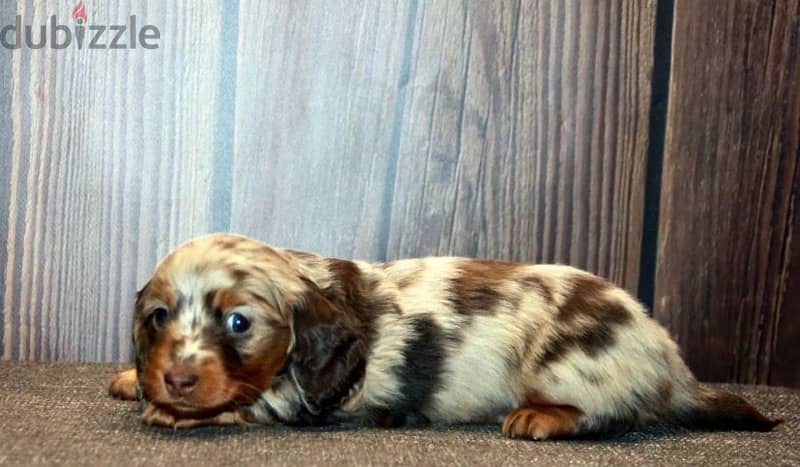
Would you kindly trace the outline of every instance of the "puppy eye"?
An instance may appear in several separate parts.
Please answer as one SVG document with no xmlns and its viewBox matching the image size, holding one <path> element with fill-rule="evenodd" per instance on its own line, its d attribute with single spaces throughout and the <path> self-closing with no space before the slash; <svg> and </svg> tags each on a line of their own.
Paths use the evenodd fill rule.
<svg viewBox="0 0 800 467">
<path fill-rule="evenodd" d="M 151 313 L 151 318 L 153 322 L 156 326 L 162 326 L 166 321 L 170 312 L 166 308 L 160 307 Z"/>
<path fill-rule="evenodd" d="M 248 330 L 250 326 L 250 321 L 239 313 L 233 313 L 228 316 L 226 323 L 227 328 L 234 333 L 242 333 Z"/>
</svg>

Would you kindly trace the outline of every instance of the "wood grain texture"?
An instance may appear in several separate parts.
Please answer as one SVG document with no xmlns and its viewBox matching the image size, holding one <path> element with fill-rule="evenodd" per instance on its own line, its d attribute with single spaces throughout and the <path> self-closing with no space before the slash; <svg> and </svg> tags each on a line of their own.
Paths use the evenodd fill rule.
<svg viewBox="0 0 800 467">
<path fill-rule="evenodd" d="M 793 180 L 800 153 L 800 53 L 800 14 L 798 2 L 785 0 L 764 1 L 732 0 L 727 2 L 678 0 L 675 6 L 673 62 L 663 178 L 656 285 L 655 316 L 669 327 L 681 346 L 689 364 L 702 380 L 759 383 L 779 380 L 769 377 L 780 329 L 797 325 L 799 301 L 789 303 L 784 284 L 790 254 L 798 245 L 790 245 L 789 226 L 796 203 L 792 203 Z M 798 372 L 784 361 L 782 371 Z M 783 353 L 795 344 L 782 341 Z"/>
<path fill-rule="evenodd" d="M 9 198 L 0 215 L 7 247 L 2 254 L 2 356 L 8 359 L 86 360 L 125 361 L 130 356 L 131 299 L 161 256 L 189 237 L 212 231 L 232 230 L 270 242 L 337 256 L 370 259 L 447 253 L 542 261 L 563 261 L 590 268 L 636 289 L 652 54 L 654 3 L 618 0 L 607 2 L 444 1 L 350 2 L 223 0 L 174 4 L 147 0 L 88 5 L 89 24 L 123 24 L 131 14 L 163 31 L 160 49 L 153 51 L 19 50 L 3 55 L 5 74 L 0 138 L 4 155 L 0 192 Z M 40 25 L 53 13 L 69 25 L 71 6 L 38 0 L 4 4 L 4 16 L 22 15 L 26 24 Z"/>
<path fill-rule="evenodd" d="M 615 1 L 600 5 L 575 2 L 260 2 L 245 0 L 173 5 L 152 1 L 89 7 L 90 24 L 124 23 L 130 13 L 162 29 L 161 49 L 154 51 L 19 50 L 9 55 L 8 128 L 0 134 L 10 156 L 2 189 L 8 193 L 3 264 L 3 359 L 127 360 L 129 354 L 130 299 L 163 254 L 187 238 L 213 230 L 233 230 L 277 244 L 318 251 L 328 255 L 374 259 L 448 253 L 543 261 L 564 261 L 591 268 L 636 290 L 653 32 L 653 3 Z M 41 1 L 19 1 L 15 8 L 27 24 L 42 24 L 52 13 L 69 22 L 69 10 Z"/>
<path fill-rule="evenodd" d="M 300 1 L 290 2 L 245 0 L 241 2 L 236 100 L 236 159 L 234 168 L 231 229 L 280 245 L 316 251 L 326 255 L 375 259 L 383 256 L 382 233 L 386 203 L 386 188 L 391 172 L 395 127 L 400 125 L 397 107 L 405 86 L 406 46 L 414 31 L 409 29 L 409 17 L 414 14 L 414 2 L 333 1 L 329 2 Z"/>
<path fill-rule="evenodd" d="M 770 356 L 769 373 L 766 380 L 767 384 L 800 388 L 800 353 L 797 349 L 800 338 L 800 238 L 800 211 L 799 200 L 800 192 L 800 162 L 796 166 L 796 171 L 790 201 L 790 219 L 788 223 L 789 227 L 786 234 L 787 254 L 787 261 L 781 271 L 780 286 L 776 308 L 776 332 L 774 348 Z"/>
<path fill-rule="evenodd" d="M 9 199 L 11 158 L 12 132 L 13 124 L 10 113 L 11 103 L 11 77 L 12 51 L 0 47 L 0 233 L 8 232 L 8 203 L 5 201 Z M 5 296 L 3 292 L 6 281 L 6 270 L 7 250 L 0 246 L 0 349 L 4 348 L 4 332 L 6 316 L 4 304 Z M 0 2 L 0 25 L 14 24 L 16 12 L 16 5 L 11 2 Z"/>
<path fill-rule="evenodd" d="M 7 253 L 4 263 L 3 328 L 3 359 L 128 361 L 131 355 L 130 329 L 133 296 L 162 255 L 182 241 L 212 228 L 209 210 L 214 201 L 209 181 L 214 171 L 218 89 L 220 71 L 223 4 L 219 2 L 185 3 L 152 1 L 88 5 L 89 24 L 125 24 L 130 14 L 137 14 L 140 24 L 154 24 L 162 31 L 161 48 L 154 50 L 21 49 L 12 52 L 10 104 L 12 143 L 4 141 L 3 154 L 10 154 L 7 229 L 3 229 Z M 70 5 L 41 0 L 16 2 L 25 24 L 42 25 L 50 15 L 57 15 L 62 23 L 71 24 Z"/>
<path fill-rule="evenodd" d="M 400 132 L 397 174 L 393 195 L 388 252 L 390 258 L 424 255 L 449 254 L 544 262 L 564 262 L 592 270 L 614 280 L 635 293 L 638 285 L 655 23 L 655 2 L 627 1 L 589 2 L 421 2 L 416 16 L 413 55 L 404 106 L 405 118 Z"/>
</svg>

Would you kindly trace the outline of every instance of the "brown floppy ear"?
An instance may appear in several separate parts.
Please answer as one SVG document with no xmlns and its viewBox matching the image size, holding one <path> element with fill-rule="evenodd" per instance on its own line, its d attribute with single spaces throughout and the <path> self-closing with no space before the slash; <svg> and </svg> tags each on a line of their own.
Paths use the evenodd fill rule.
<svg viewBox="0 0 800 467">
<path fill-rule="evenodd" d="M 343 307 L 335 303 L 323 295 L 313 284 L 310 290 L 300 302 L 292 308 L 292 329 L 294 342 L 290 355 L 289 373 L 300 392 L 307 410 L 314 416 L 323 418 L 335 410 L 351 389 L 364 375 L 367 351 L 364 333 L 360 330 L 356 318 Z"/>
</svg>

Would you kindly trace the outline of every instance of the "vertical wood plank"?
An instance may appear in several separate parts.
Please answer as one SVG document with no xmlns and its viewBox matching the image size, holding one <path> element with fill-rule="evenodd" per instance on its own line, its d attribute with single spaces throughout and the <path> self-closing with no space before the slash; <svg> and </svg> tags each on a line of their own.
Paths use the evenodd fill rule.
<svg viewBox="0 0 800 467">
<path fill-rule="evenodd" d="M 237 82 L 235 188 L 232 201 L 232 229 L 275 244 L 317 251 L 326 255 L 375 259 L 382 256 L 382 214 L 386 209 L 386 185 L 391 180 L 394 126 L 398 124 L 397 101 L 405 86 L 404 63 L 409 31 L 409 16 L 413 14 L 415 2 L 334 1 L 330 2 L 298 1 L 294 2 L 243 0 L 241 4 Z"/>
<path fill-rule="evenodd" d="M 417 14 L 411 67 L 399 148 L 399 160 L 392 207 L 388 257 L 452 254 L 544 262 L 564 262 L 589 269 L 617 281 L 634 293 L 638 283 L 655 21 L 655 2 L 623 1 L 597 2 L 423 2 Z"/>
<path fill-rule="evenodd" d="M 759 1 L 735 0 L 724 2 L 678 0 L 675 5 L 672 70 L 662 193 L 656 285 L 655 316 L 669 327 L 684 351 L 689 364 L 702 380 L 767 383 L 776 345 L 777 329 L 797 324 L 797 302 L 781 304 L 782 282 L 788 264 L 790 201 L 800 147 L 800 59 L 798 39 L 800 28 L 799 2 L 788 0 Z"/>
<path fill-rule="evenodd" d="M 8 203 L 10 187 L 12 135 L 13 124 L 11 117 L 11 85 L 12 51 L 5 48 L 0 48 L 0 232 L 8 232 Z M 16 13 L 16 5 L 12 2 L 0 2 L 0 25 L 14 24 Z M 0 293 L 0 349 L 4 349 L 6 340 L 5 325 L 6 316 L 4 312 L 5 293 Z M 0 291 L 6 282 L 6 267 L 7 252 L 5 247 L 0 247 Z"/>
<path fill-rule="evenodd" d="M 786 235 L 786 262 L 779 278 L 779 289 L 776 307 L 776 334 L 774 348 L 770 359 L 769 372 L 766 382 L 771 385 L 775 385 L 800 388 L 800 354 L 797 350 L 797 344 L 800 340 L 800 246 L 797 237 L 800 233 L 800 209 L 798 195 L 800 195 L 800 164 L 798 162 L 791 195 L 788 227 Z"/>
<path fill-rule="evenodd" d="M 139 24 L 155 24 L 161 31 L 160 49 L 154 50 L 21 49 L 13 54 L 10 83 L 12 134 L 9 201 L 5 238 L 8 254 L 3 263 L 5 274 L 3 305 L 4 325 L 3 358 L 26 359 L 127 361 L 131 353 L 130 328 L 134 292 L 153 269 L 158 258 L 181 242 L 212 228 L 210 175 L 214 170 L 221 47 L 221 36 L 224 14 L 221 2 L 178 3 L 149 0 L 86 5 L 90 24 L 126 24 L 130 15 L 137 15 Z M 16 2 L 25 24 L 42 25 L 53 14 L 64 24 L 71 24 L 71 5 L 40 0 Z"/>
</svg>

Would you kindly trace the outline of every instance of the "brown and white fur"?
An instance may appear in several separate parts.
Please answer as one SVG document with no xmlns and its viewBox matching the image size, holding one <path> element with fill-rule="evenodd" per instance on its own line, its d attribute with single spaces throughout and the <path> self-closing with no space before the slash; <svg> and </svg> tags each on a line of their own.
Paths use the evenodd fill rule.
<svg viewBox="0 0 800 467">
<path fill-rule="evenodd" d="M 402 260 L 375 264 L 334 259 L 274 247 L 236 235 L 214 235 L 188 242 L 166 258 L 137 296 L 134 329 L 137 368 L 117 375 L 111 386 L 112 395 L 145 400 L 144 423 L 180 427 L 208 424 L 325 424 L 345 421 L 391 426 L 413 423 L 501 422 L 503 435 L 516 438 L 541 439 L 623 432 L 658 420 L 707 429 L 769 430 L 776 425 L 736 395 L 700 386 L 679 356 L 677 346 L 632 296 L 595 275 L 567 266 L 526 264 L 447 257 Z M 250 324 L 245 332 L 233 332 L 227 324 L 233 312 Z"/>
</svg>

